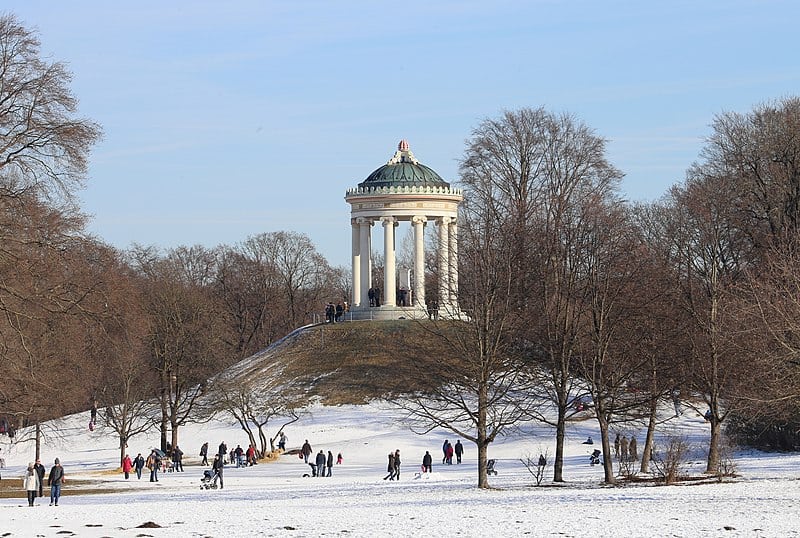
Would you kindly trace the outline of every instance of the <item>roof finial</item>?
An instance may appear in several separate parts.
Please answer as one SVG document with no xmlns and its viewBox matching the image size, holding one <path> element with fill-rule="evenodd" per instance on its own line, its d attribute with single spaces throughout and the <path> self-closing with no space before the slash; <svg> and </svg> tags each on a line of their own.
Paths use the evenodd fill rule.
<svg viewBox="0 0 800 538">
<path fill-rule="evenodd" d="M 403 139 L 399 142 L 397 151 L 387 164 L 392 165 L 392 164 L 405 163 L 419 164 L 419 163 L 410 150 L 408 140 Z"/>
</svg>

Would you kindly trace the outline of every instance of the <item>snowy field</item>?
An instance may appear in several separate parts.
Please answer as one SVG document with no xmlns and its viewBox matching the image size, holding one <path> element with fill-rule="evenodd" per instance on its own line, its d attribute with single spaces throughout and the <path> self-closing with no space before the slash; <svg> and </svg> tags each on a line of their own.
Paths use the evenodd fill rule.
<svg viewBox="0 0 800 538">
<path fill-rule="evenodd" d="M 202 442 L 208 441 L 212 454 L 222 440 L 230 447 L 247 446 L 247 438 L 233 423 L 217 422 L 181 428 L 179 444 L 185 453 L 185 473 L 164 473 L 156 483 L 107 472 L 117 466 L 116 438 L 106 430 L 87 431 L 88 413 L 65 420 L 65 440 L 43 446 L 42 460 L 48 471 L 55 457 L 60 457 L 68 479 L 59 507 L 50 507 L 47 490 L 34 508 L 28 507 L 20 479 L 27 462 L 33 459 L 33 446 L 10 446 L 6 436 L 0 442 L 6 465 L 1 480 L 20 484 L 18 499 L 0 499 L 0 536 L 163 537 L 339 536 L 344 537 L 584 536 L 597 537 L 800 536 L 800 454 L 737 453 L 736 462 L 740 477 L 730 482 L 658 486 L 648 485 L 602 486 L 602 468 L 587 464 L 591 447 L 581 444 L 590 434 L 599 443 L 594 419 L 570 424 L 564 484 L 552 485 L 552 467 L 543 486 L 538 488 L 519 458 L 554 450 L 552 431 L 535 427 L 506 438 L 490 447 L 490 457 L 497 459 L 498 475 L 490 478 L 492 490 L 477 490 L 476 447 L 467 442 L 462 465 L 441 466 L 443 440 L 456 441 L 452 434 L 437 432 L 422 437 L 412 433 L 385 408 L 374 406 L 315 407 L 311 415 L 287 428 L 288 448 L 297 448 L 308 438 L 314 450 L 344 454 L 344 463 L 334 467 L 332 478 L 302 477 L 310 469 L 298 457 L 285 455 L 276 462 L 238 469 L 226 466 L 224 490 L 200 490 L 202 472 L 197 455 Z M 679 434 L 702 447 L 707 440 L 707 426 L 701 417 L 689 414 L 663 422 L 663 435 Z M 77 496 L 69 478 L 101 480 L 120 492 Z M 400 482 L 385 482 L 387 453 L 400 448 L 403 463 Z M 155 433 L 130 440 L 129 452 L 146 455 L 158 441 Z M 435 458 L 431 477 L 414 479 L 426 449 Z M 629 428 L 622 433 L 636 435 L 641 448 L 645 431 Z M 691 468 L 698 475 L 705 466 L 700 453 Z M 158 526 L 140 527 L 150 521 Z"/>
</svg>

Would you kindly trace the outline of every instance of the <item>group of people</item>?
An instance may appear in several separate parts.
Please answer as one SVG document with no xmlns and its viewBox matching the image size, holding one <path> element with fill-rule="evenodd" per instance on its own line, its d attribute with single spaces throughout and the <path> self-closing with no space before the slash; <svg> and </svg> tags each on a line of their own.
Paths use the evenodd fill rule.
<svg viewBox="0 0 800 538">
<path fill-rule="evenodd" d="M 629 440 L 625 435 L 621 436 L 618 432 L 615 437 L 614 443 L 615 457 L 621 461 L 638 461 L 638 447 L 636 438 L 633 435 Z"/>
<path fill-rule="evenodd" d="M 400 456 L 400 452 L 398 448 L 395 452 L 390 452 L 388 455 L 388 465 L 387 469 L 388 473 L 384 480 L 400 480 L 400 467 L 401 463 Z"/>
<path fill-rule="evenodd" d="M 445 464 L 452 465 L 453 461 L 453 455 L 457 456 L 456 457 L 457 464 L 461 464 L 463 452 L 464 451 L 463 446 L 459 440 L 457 440 L 455 445 L 452 445 L 449 440 L 445 440 L 442 447 L 443 453 L 443 458 L 442 463 Z"/>
<path fill-rule="evenodd" d="M 348 310 L 348 306 L 346 302 L 344 303 L 340 302 L 335 305 L 331 302 L 326 305 L 325 312 L 325 317 L 326 323 L 336 323 L 341 321 L 344 315 Z"/>
<path fill-rule="evenodd" d="M 37 496 L 42 498 L 44 479 L 46 471 L 38 458 L 36 461 L 28 464 L 26 472 L 23 478 L 23 484 L 27 494 L 28 505 L 32 507 Z M 55 458 L 54 463 L 48 475 L 47 483 L 50 488 L 50 506 L 58 506 L 59 501 L 61 494 L 61 487 L 65 480 L 64 470 L 60 463 L 59 458 Z"/>
<path fill-rule="evenodd" d="M 299 457 L 303 459 L 305 463 L 311 467 L 311 477 L 331 477 L 334 464 L 334 457 L 332 451 L 328 450 L 327 455 L 321 449 L 312 460 L 313 450 L 308 440 L 306 439 L 300 450 Z M 337 464 L 341 464 L 343 460 L 343 455 L 339 452 L 335 460 Z"/>
</svg>

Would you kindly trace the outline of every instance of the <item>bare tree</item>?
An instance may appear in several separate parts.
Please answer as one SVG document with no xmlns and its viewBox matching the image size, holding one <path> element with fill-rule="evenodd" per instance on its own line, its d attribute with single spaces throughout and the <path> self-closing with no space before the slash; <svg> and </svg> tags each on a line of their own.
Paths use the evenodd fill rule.
<svg viewBox="0 0 800 538">
<path fill-rule="evenodd" d="M 77 101 L 70 90 L 71 75 L 62 63 L 46 61 L 40 54 L 40 43 L 35 33 L 23 27 L 12 14 L 0 15 L 0 196 L 15 196 L 29 189 L 33 189 L 52 200 L 71 201 L 76 188 L 81 186 L 86 172 L 89 150 L 99 138 L 101 132 L 98 125 L 88 120 L 76 117 Z"/>
<path fill-rule="evenodd" d="M 532 371 L 547 371 L 546 389 L 558 414 L 554 422 L 542 414 L 538 417 L 556 427 L 556 448 L 553 467 L 555 481 L 563 481 L 564 441 L 566 425 L 574 399 L 580 396 L 573 386 L 578 327 L 587 307 L 585 296 L 580 293 L 583 253 L 580 242 L 584 226 L 581 207 L 585 199 L 601 199 L 614 193 L 622 174 L 605 159 L 605 141 L 572 116 L 552 114 L 540 108 L 507 112 L 498 120 L 485 120 L 472 134 L 461 167 L 462 178 L 471 198 L 476 198 L 495 219 L 509 223 L 517 237 L 514 256 L 514 300 L 518 313 L 524 320 L 517 338 L 526 343 Z"/>
<path fill-rule="evenodd" d="M 161 407 L 162 450 L 166 450 L 167 432 L 171 430 L 171 446 L 178 445 L 178 428 L 187 423 L 205 420 L 207 416 L 202 397 L 207 379 L 234 360 L 224 353 L 220 309 L 209 288 L 214 273 L 213 269 L 215 254 L 201 247 L 172 249 L 163 258 L 151 249 L 137 249 L 132 252 L 135 267 L 140 274 L 145 306 L 150 321 L 149 350 L 151 367 L 158 373 L 159 381 L 158 397 Z"/>
<path fill-rule="evenodd" d="M 284 300 L 279 304 L 271 306 L 280 309 L 288 325 L 287 333 L 304 323 L 312 312 L 318 310 L 326 299 L 336 292 L 332 271 L 328 263 L 317 251 L 314 245 L 306 235 L 292 232 L 274 232 L 250 237 L 243 245 L 244 252 L 257 263 L 266 265 L 276 272 L 281 281 L 281 294 Z"/>
<path fill-rule="evenodd" d="M 533 381 L 525 368 L 513 340 L 515 324 L 521 322 L 514 301 L 516 235 L 513 227 L 498 221 L 493 213 L 480 203 L 468 203 L 460 220 L 460 251 L 469 262 L 459 272 L 461 282 L 459 302 L 465 313 L 451 312 L 446 317 L 456 320 L 420 322 L 421 326 L 441 345 L 434 359 L 419 359 L 432 351 L 416 349 L 412 343 L 399 353 L 410 353 L 408 362 L 417 377 L 425 380 L 426 389 L 401 399 L 398 404 L 410 414 L 415 432 L 424 433 L 438 427 L 446 429 L 476 444 L 478 455 L 478 488 L 488 488 L 487 457 L 489 445 L 508 428 L 516 424 L 529 414 L 532 407 L 541 403 L 530 397 L 530 387 Z"/>
</svg>

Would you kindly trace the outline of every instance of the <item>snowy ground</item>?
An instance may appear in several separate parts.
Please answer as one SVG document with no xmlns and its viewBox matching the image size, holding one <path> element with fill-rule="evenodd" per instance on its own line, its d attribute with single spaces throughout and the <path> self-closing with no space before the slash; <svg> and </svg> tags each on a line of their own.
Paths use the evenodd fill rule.
<svg viewBox="0 0 800 538">
<path fill-rule="evenodd" d="M 67 419 L 66 438 L 55 445 L 44 445 L 42 459 L 48 469 L 55 457 L 60 457 L 68 478 L 89 478 L 106 481 L 123 492 L 71 496 L 76 487 L 67 482 L 60 506 L 50 508 L 47 495 L 33 508 L 28 507 L 19 478 L 33 451 L 32 446 L 9 446 L 5 436 L 0 443 L 8 467 L 2 470 L 2 479 L 20 482 L 19 499 L 0 499 L 0 536 L 227 537 L 271 536 L 292 537 L 329 536 L 363 537 L 424 536 L 668 536 L 672 537 L 721 536 L 800 536 L 800 454 L 738 453 L 736 461 L 741 477 L 730 483 L 668 486 L 602 486 L 602 468 L 588 466 L 589 447 L 580 443 L 590 435 L 600 442 L 593 419 L 572 424 L 569 434 L 564 485 L 539 487 L 518 459 L 547 449 L 552 456 L 552 431 L 535 427 L 493 445 L 489 456 L 498 460 L 498 475 L 491 477 L 492 490 L 477 490 L 475 447 L 465 442 L 466 454 L 462 465 L 440 466 L 442 441 L 456 437 L 443 432 L 418 437 L 397 421 L 389 410 L 376 406 L 315 408 L 311 416 L 288 428 L 289 448 L 297 448 L 307 438 L 315 450 L 342 452 L 345 463 L 335 466 L 332 478 L 302 478 L 309 469 L 297 456 L 284 456 L 277 462 L 239 469 L 226 467 L 224 490 L 201 490 L 198 451 L 203 441 L 208 441 L 212 452 L 223 439 L 231 447 L 248 444 L 245 435 L 233 425 L 219 422 L 182 428 L 179 443 L 187 455 L 186 472 L 161 474 L 159 483 L 123 479 L 121 474 L 100 473 L 115 468 L 118 451 L 115 440 L 107 431 L 86 431 L 87 415 Z M 663 435 L 679 433 L 702 447 L 707 437 L 707 426 L 699 416 L 687 414 L 663 423 Z M 387 453 L 400 448 L 403 462 L 400 482 L 384 482 Z M 132 439 L 129 451 L 146 455 L 157 441 L 155 434 Z M 434 456 L 434 473 L 427 479 L 414 479 L 426 449 Z M 642 446 L 644 430 L 627 429 L 624 433 L 635 433 Z M 692 467 L 699 473 L 705 466 L 699 456 Z M 154 522 L 160 528 L 140 528 L 146 522 Z"/>
</svg>

